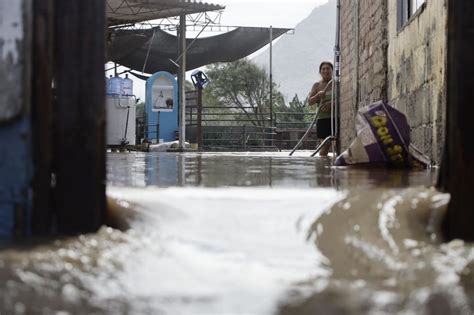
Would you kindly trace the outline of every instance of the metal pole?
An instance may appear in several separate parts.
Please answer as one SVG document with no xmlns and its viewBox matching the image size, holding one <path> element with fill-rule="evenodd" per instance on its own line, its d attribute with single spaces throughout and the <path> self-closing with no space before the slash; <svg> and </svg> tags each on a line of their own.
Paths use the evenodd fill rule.
<svg viewBox="0 0 474 315">
<path fill-rule="evenodd" d="M 203 141 L 202 122 L 202 89 L 198 87 L 197 94 L 198 94 L 197 99 L 197 141 L 199 150 L 201 150 L 203 145 Z"/>
<path fill-rule="evenodd" d="M 186 63 L 186 15 L 181 13 L 180 18 L 180 24 L 179 28 L 180 34 L 179 33 L 180 46 L 180 50 L 182 53 L 180 60 L 178 60 L 180 66 L 179 69 L 179 82 L 178 80 L 179 88 L 179 111 L 180 115 L 179 120 L 179 150 L 184 150 L 185 146 L 185 104 L 186 100 L 185 93 L 185 85 Z"/>
<path fill-rule="evenodd" d="M 334 95 L 334 117 L 333 121 L 334 125 L 332 135 L 335 136 L 336 143 L 333 142 L 333 151 L 338 155 L 340 154 L 340 140 L 339 136 L 340 130 L 339 122 L 340 104 L 340 59 L 341 51 L 340 44 L 341 40 L 340 36 L 341 20 L 340 16 L 341 10 L 341 4 L 340 0 L 337 0 L 337 10 L 336 33 L 335 46 L 334 51 L 335 55 L 334 59 L 334 65 L 335 69 L 334 74 L 334 83 L 333 87 Z M 335 149 L 334 147 L 335 143 Z"/>
<path fill-rule="evenodd" d="M 269 35 L 270 33 L 270 50 L 269 71 L 270 91 L 270 126 L 273 127 L 273 87 L 272 68 L 272 49 L 273 33 L 272 26 L 270 26 Z"/>
<path fill-rule="evenodd" d="M 271 146 L 273 146 L 273 129 L 274 125 L 273 112 L 273 82 L 272 67 L 273 69 L 272 60 L 273 54 L 272 50 L 273 36 L 273 30 L 271 25 L 270 28 L 270 32 L 269 30 L 270 36 L 270 52 L 269 71 L 270 91 L 270 130 L 271 134 L 270 136 L 271 142 Z"/>
</svg>

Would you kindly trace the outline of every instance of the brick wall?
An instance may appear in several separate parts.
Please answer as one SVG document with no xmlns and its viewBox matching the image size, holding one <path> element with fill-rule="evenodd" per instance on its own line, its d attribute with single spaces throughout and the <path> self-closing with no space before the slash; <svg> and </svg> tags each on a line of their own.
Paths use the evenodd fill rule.
<svg viewBox="0 0 474 315">
<path fill-rule="evenodd" d="M 375 2 L 368 0 L 349 0 L 341 2 L 341 142 L 342 148 L 347 147 L 355 137 L 355 120 L 357 109 L 378 100 L 387 98 L 387 28 L 388 24 L 387 15 L 387 0 L 383 0 Z"/>
</svg>

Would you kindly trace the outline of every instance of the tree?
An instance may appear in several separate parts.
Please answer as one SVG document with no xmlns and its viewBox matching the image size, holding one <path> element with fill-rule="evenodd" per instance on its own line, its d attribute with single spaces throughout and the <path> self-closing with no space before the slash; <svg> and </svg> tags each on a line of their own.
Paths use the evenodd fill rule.
<svg viewBox="0 0 474 315">
<path fill-rule="evenodd" d="M 252 125 L 262 127 L 268 126 L 270 119 L 270 85 L 268 75 L 264 70 L 247 60 L 243 59 L 235 62 L 210 65 L 207 71 L 211 83 L 206 90 L 204 90 L 205 99 L 213 100 L 237 114 L 242 113 Z M 276 84 L 273 84 L 273 100 L 274 108 L 279 108 L 285 104 L 282 95 L 277 89 Z"/>
<path fill-rule="evenodd" d="M 303 100 L 305 101 L 300 101 L 297 93 L 295 95 L 288 105 L 289 106 L 281 106 L 277 109 L 282 113 L 279 116 L 277 112 L 277 118 L 281 125 L 285 125 L 285 123 L 294 127 L 306 127 L 307 122 L 311 121 L 311 115 L 306 114 L 310 114 L 312 109 L 308 105 L 308 99 Z"/>
<path fill-rule="evenodd" d="M 185 82 L 185 91 L 194 91 L 195 89 L 194 85 L 191 81 L 187 80 Z"/>
</svg>

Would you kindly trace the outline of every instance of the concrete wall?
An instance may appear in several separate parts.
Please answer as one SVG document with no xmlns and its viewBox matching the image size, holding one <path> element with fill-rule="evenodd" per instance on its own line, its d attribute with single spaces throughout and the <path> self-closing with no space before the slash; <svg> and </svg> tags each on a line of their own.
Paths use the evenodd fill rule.
<svg viewBox="0 0 474 315">
<path fill-rule="evenodd" d="M 18 1 L 0 0 L 0 124 L 9 121 L 13 118 L 18 116 L 27 109 L 28 100 L 28 95 L 24 95 L 26 82 L 25 79 L 28 75 L 29 68 L 24 65 L 30 61 L 24 52 L 29 50 L 28 32 L 25 30 L 30 26 L 23 21 L 29 18 L 31 1 Z"/>
<path fill-rule="evenodd" d="M 387 0 L 383 0 L 375 2 L 368 0 L 347 0 L 341 2 L 341 142 L 342 148 L 346 148 L 355 137 L 355 120 L 357 109 L 380 99 L 386 99 L 387 85 L 387 7 Z"/>
<path fill-rule="evenodd" d="M 433 158 L 435 162 L 440 162 L 442 145 L 444 141 L 444 126 L 446 106 L 446 89 L 447 31 L 447 13 L 446 0 L 432 1 L 427 1 L 400 30 L 397 30 L 397 0 L 388 0 L 388 38 L 389 42 L 388 51 L 388 98 L 390 103 L 406 114 L 411 128 L 412 142 L 420 149 Z"/>
</svg>

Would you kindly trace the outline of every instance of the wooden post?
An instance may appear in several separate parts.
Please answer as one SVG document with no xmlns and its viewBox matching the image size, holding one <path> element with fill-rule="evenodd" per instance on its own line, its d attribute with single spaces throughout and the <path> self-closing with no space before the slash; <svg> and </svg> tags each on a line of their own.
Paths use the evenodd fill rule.
<svg viewBox="0 0 474 315">
<path fill-rule="evenodd" d="M 52 200 L 51 179 L 52 170 L 53 110 L 52 103 L 53 99 L 52 92 L 53 60 L 54 2 L 51 0 L 34 0 L 33 7 L 33 64 L 32 75 L 34 79 L 32 82 L 32 97 L 34 101 L 34 105 L 31 110 L 33 134 L 33 153 L 35 170 L 33 184 L 33 190 L 32 233 L 38 235 L 45 235 L 50 233 L 53 216 Z"/>
<path fill-rule="evenodd" d="M 203 142 L 202 118 L 202 89 L 198 87 L 197 92 L 197 125 L 196 129 L 197 135 L 197 142 L 199 150 L 202 150 Z"/>
<path fill-rule="evenodd" d="M 448 46 L 447 79 L 447 109 L 446 132 L 444 155 L 440 171 L 438 186 L 452 195 L 444 225 L 447 239 L 459 238 L 469 241 L 474 241 L 474 206 L 472 202 L 472 198 L 474 191 L 474 142 L 472 138 L 474 134 L 474 125 L 472 121 L 474 116 L 474 108 L 471 104 L 474 98 L 474 18 L 474 1 L 460 1 L 450 0 L 448 4 Z"/>
<path fill-rule="evenodd" d="M 104 137 L 105 117 L 105 81 L 104 74 L 105 52 L 105 0 L 55 0 L 55 81 L 57 89 L 55 160 L 56 181 L 55 194 L 55 204 L 58 214 L 58 233 L 73 234 L 96 231 L 104 222 L 105 214 L 105 141 Z"/>
</svg>

